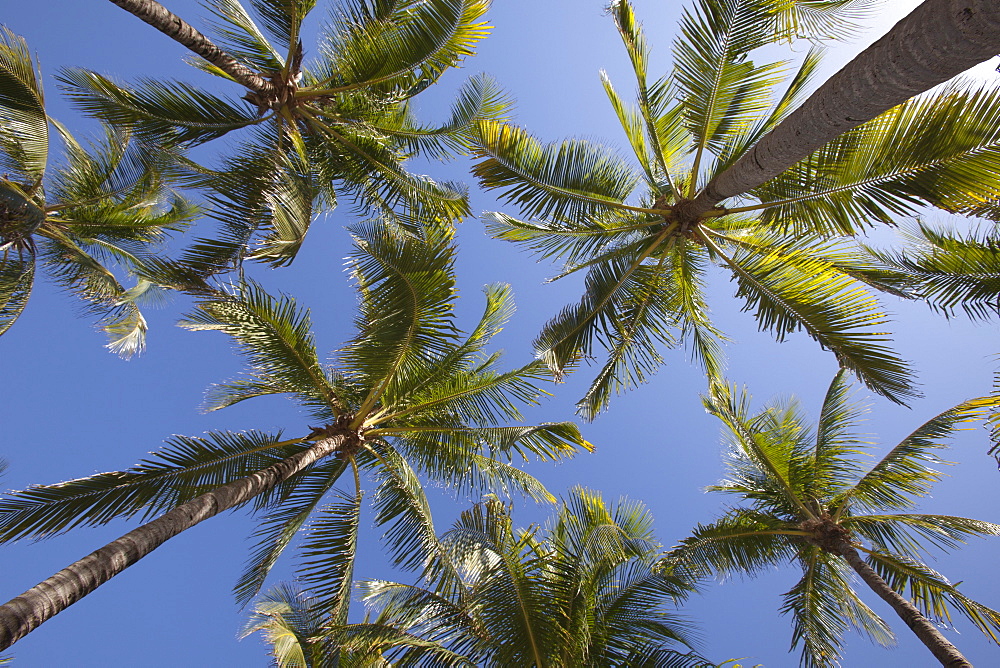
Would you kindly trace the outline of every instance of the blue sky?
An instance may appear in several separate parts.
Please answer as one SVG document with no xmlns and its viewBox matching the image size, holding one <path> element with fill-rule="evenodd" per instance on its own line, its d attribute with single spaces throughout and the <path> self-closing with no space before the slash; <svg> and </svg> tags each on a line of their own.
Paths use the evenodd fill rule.
<svg viewBox="0 0 1000 668">
<path fill-rule="evenodd" d="M 103 335 L 76 314 L 73 302 L 42 280 L 21 319 L 0 341 L 5 382 L 0 390 L 0 456 L 11 464 L 0 486 L 15 489 L 126 468 L 174 434 L 197 435 L 209 429 L 280 429 L 298 435 L 308 422 L 290 402 L 279 399 L 252 401 L 208 416 L 197 411 L 205 388 L 238 375 L 241 364 L 222 335 L 180 330 L 173 325 L 187 305 L 179 298 L 151 314 L 149 348 L 140 358 L 123 362 L 102 349 Z M 229 591 L 249 550 L 253 522 L 240 512 L 217 517 L 175 539 L 17 644 L 11 652 L 23 666 L 266 666 L 265 647 L 254 639 L 235 639 L 246 613 L 236 608 Z M 646 501 L 656 518 L 658 537 L 668 546 L 719 513 L 725 500 L 702 491 L 721 477 L 719 426 L 702 408 L 698 395 L 705 383 L 682 351 L 674 351 L 654 381 L 615 401 L 608 413 L 582 428 L 599 451 L 556 467 L 532 463 L 528 468 L 557 494 L 575 484 Z M 600 0 L 505 0 L 489 13 L 494 32 L 474 59 L 419 103 L 418 111 L 428 119 L 442 116 L 450 91 L 479 70 L 493 74 L 518 101 L 517 121 L 545 140 L 584 136 L 616 146 L 625 145 L 600 86 L 598 71 L 606 68 L 624 93 L 631 84 L 623 49 Z M 62 66 L 82 66 L 125 79 L 143 76 L 180 78 L 211 85 L 210 78 L 182 64 L 184 49 L 109 3 L 48 0 L 45 13 L 24 3 L 8 3 L 0 21 L 26 38 L 42 64 L 50 113 L 80 133 L 92 128 L 62 100 L 51 76 Z M 925 397 L 906 409 L 873 398 L 869 430 L 890 446 L 931 416 L 967 398 L 987 393 L 998 362 L 997 327 L 938 318 L 919 305 L 887 302 L 895 316 L 894 345 L 918 368 Z M 533 335 L 559 308 L 578 297 L 579 283 L 541 284 L 557 270 L 483 234 L 482 224 L 472 217 L 458 231 L 459 321 L 469 326 L 480 313 L 483 283 L 511 282 L 519 305 L 514 320 L 495 341 L 511 367 L 530 359 Z M 795 393 L 812 415 L 835 369 L 834 359 L 802 333 L 779 345 L 757 331 L 751 314 L 741 313 L 728 277 L 716 274 L 711 288 L 714 318 L 736 343 L 728 349 L 730 379 L 748 385 L 757 400 Z M 790 621 L 779 616 L 780 595 L 797 580 L 793 569 L 781 569 L 753 581 L 729 581 L 692 600 L 687 610 L 703 627 L 706 654 L 720 661 L 740 656 L 772 668 L 798 664 L 788 652 Z M 342 226 L 352 221 L 345 207 L 316 225 L 293 267 L 258 275 L 272 291 L 284 290 L 312 309 L 319 349 L 332 351 L 349 336 L 354 300 L 342 267 L 349 243 Z M 949 457 L 957 463 L 922 509 L 1000 522 L 998 474 L 983 431 L 957 438 Z M 10 598 L 135 525 L 117 522 L 44 541 L 0 546 L 0 597 Z M 993 575 L 997 542 L 980 541 L 931 563 L 983 603 L 1000 608 L 1000 586 Z M 849 636 L 844 665 L 933 665 L 934 661 L 882 603 L 867 599 L 900 635 L 900 647 L 888 653 L 857 636 Z M 654 53 L 651 73 L 666 71 L 680 3 L 635 0 Z M 531 422 L 569 419 L 587 380 L 586 370 L 553 389 L 554 397 L 526 416 Z M 881 18 L 864 37 L 830 52 L 830 73 L 883 31 L 908 8 L 884 2 Z M 993 665 L 1000 654 L 974 628 L 958 620 L 959 633 L 948 636 L 978 665 Z M 364 526 L 356 577 L 388 577 L 375 527 Z M 434 493 L 434 508 L 440 529 L 473 500 Z M 466 160 L 419 167 L 437 178 L 469 181 Z M 168 5 L 199 26 L 206 10 L 187 0 Z M 473 211 L 504 209 L 489 195 L 473 191 Z M 514 520 L 523 525 L 543 518 L 547 510 L 522 506 Z M 294 559 L 286 559 L 276 578 L 287 577 Z"/>
</svg>

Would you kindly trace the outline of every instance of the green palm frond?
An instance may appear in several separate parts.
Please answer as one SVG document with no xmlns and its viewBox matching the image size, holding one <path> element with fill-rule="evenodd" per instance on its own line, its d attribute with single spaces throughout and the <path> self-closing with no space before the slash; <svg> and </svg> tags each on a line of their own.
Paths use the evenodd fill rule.
<svg viewBox="0 0 1000 668">
<path fill-rule="evenodd" d="M 583 140 L 571 140 L 556 144 L 544 145 L 525 131 L 513 125 L 491 121 L 483 121 L 475 125 L 476 156 L 483 159 L 473 167 L 473 173 L 484 189 L 502 191 L 502 198 L 517 205 L 524 214 L 530 217 L 584 217 L 605 211 L 628 198 L 637 184 L 637 178 L 625 162 L 604 148 Z"/>
<path fill-rule="evenodd" d="M 495 80 L 487 75 L 481 74 L 469 79 L 459 91 L 452 105 L 450 116 L 441 126 L 428 126 L 416 123 L 406 114 L 400 114 L 398 118 L 378 121 L 377 127 L 400 141 L 406 152 L 444 160 L 455 154 L 468 152 L 471 139 L 470 131 L 478 122 L 488 120 L 503 120 L 512 105 L 511 101 Z"/>
<path fill-rule="evenodd" d="M 26 252 L 20 254 L 5 249 L 0 260 L 0 335 L 7 331 L 21 314 L 29 299 L 33 282 L 35 267 L 34 254 Z"/>
<path fill-rule="evenodd" d="M 278 52 L 247 10 L 237 0 L 211 0 L 210 5 L 214 17 L 207 22 L 212 27 L 221 48 L 230 55 L 250 65 L 257 71 L 280 71 L 285 65 L 285 55 Z M 304 3 L 290 2 L 253 2 L 252 5 L 261 17 L 271 37 L 280 40 L 283 36 L 286 41 L 280 45 L 288 50 L 287 40 L 291 33 L 291 17 L 287 12 Z M 210 72 L 218 69 L 207 63 L 197 64 Z M 302 20 L 300 15 L 296 24 Z"/>
<path fill-rule="evenodd" d="M 880 508 L 903 509 L 912 507 L 917 498 L 928 495 L 931 486 L 941 478 L 942 474 L 930 467 L 949 463 L 938 458 L 937 451 L 946 447 L 945 441 L 957 431 L 965 429 L 964 423 L 985 419 L 991 410 L 1000 405 L 1000 396 L 972 399 L 942 413 L 923 424 L 892 449 L 853 486 L 835 498 L 834 505 L 844 507 L 848 504 L 854 507 L 877 512 Z"/>
<path fill-rule="evenodd" d="M 660 565 L 668 573 L 692 582 L 696 582 L 717 575 L 736 573 L 755 575 L 777 562 L 782 562 L 795 555 L 799 541 L 796 537 L 799 533 L 794 525 L 751 511 L 736 509 L 727 513 L 717 521 L 707 525 L 697 525 L 691 535 L 669 551 L 663 558 Z"/>
<path fill-rule="evenodd" d="M 24 39 L 14 34 L 5 27 L 0 27 L 0 171 L 13 175 L 24 182 L 25 187 L 30 188 L 40 183 L 46 168 L 48 148 L 48 125 L 40 79 L 37 73 L 37 65 L 33 60 Z"/>
<path fill-rule="evenodd" d="M 967 597 L 943 576 L 924 564 L 904 557 L 878 552 L 868 551 L 868 560 L 873 569 L 896 591 L 906 596 L 926 616 L 939 623 L 951 625 L 951 612 L 957 611 L 966 617 L 978 628 L 995 642 L 1000 644 L 1000 613 Z"/>
<path fill-rule="evenodd" d="M 866 249 L 879 260 L 909 276 L 917 285 L 915 292 L 935 310 L 949 317 L 960 310 L 973 320 L 987 320 L 1000 316 L 1000 238 L 989 229 L 973 230 L 965 234 L 948 230 L 937 230 L 922 222 L 905 236 L 907 244 L 905 251 Z"/>
<path fill-rule="evenodd" d="M 698 177 L 703 152 L 708 151 L 718 155 L 732 133 L 752 124 L 771 105 L 770 88 L 781 80 L 781 64 L 755 65 L 745 57 L 752 51 L 774 40 L 774 4 L 768 0 L 702 0 L 691 10 L 685 10 L 681 23 L 680 37 L 674 43 L 675 82 L 684 107 L 685 123 L 696 144 L 692 186 Z"/>
<path fill-rule="evenodd" d="M 301 438 L 281 442 L 279 433 L 273 435 L 260 432 L 213 432 L 202 438 L 177 436 L 164 448 L 126 471 L 99 474 L 54 485 L 35 486 L 0 499 L 0 540 L 5 542 L 27 537 L 39 538 L 59 534 L 81 525 L 101 525 L 117 517 L 134 517 L 147 518 L 197 496 L 208 490 L 263 469 L 302 450 Z"/>
<path fill-rule="evenodd" d="M 704 238 L 723 259 L 733 273 L 739 287 L 737 295 L 746 299 L 746 310 L 754 310 L 760 329 L 773 332 L 780 342 L 789 333 L 801 329 L 836 355 L 841 366 L 854 372 L 868 387 L 899 404 L 917 395 L 911 384 L 909 367 L 884 344 L 890 339 L 878 328 L 888 320 L 878 302 L 847 275 L 820 259 L 796 252 L 793 248 L 750 249 L 744 246 L 735 248 L 729 257 L 708 235 Z"/>
<path fill-rule="evenodd" d="M 325 612 L 327 623 L 346 624 L 353 576 L 354 558 L 356 551 L 363 493 L 358 488 L 353 495 L 337 495 L 335 502 L 325 504 L 322 508 L 309 522 L 308 535 L 300 547 L 297 577 L 309 588 L 314 600 L 314 605 Z"/>
<path fill-rule="evenodd" d="M 490 4 L 488 0 L 407 0 L 371 3 L 364 0 L 345 0 L 335 9 L 330 23 L 321 35 L 320 48 L 325 61 L 317 72 L 330 89 L 382 85 L 422 89 L 436 81 L 442 72 L 474 53 L 475 44 L 488 35 L 487 25 L 480 20 Z"/>
<path fill-rule="evenodd" d="M 795 649 L 800 643 L 803 647 L 801 665 L 810 668 L 825 668 L 837 666 L 842 646 L 842 636 L 851 626 L 885 647 L 894 643 L 894 637 L 889 627 L 860 600 L 851 589 L 849 570 L 843 562 L 811 546 L 804 547 L 801 559 L 804 572 L 801 580 L 783 596 L 784 602 L 779 612 L 793 617 L 793 635 L 790 649 Z"/>
<path fill-rule="evenodd" d="M 874 515 L 855 515 L 843 518 L 842 523 L 869 541 L 881 551 L 896 553 L 917 560 L 928 545 L 944 550 L 952 550 L 967 542 L 968 537 L 999 535 L 1000 526 L 989 522 L 961 517 L 920 514 L 878 514 Z"/>
<path fill-rule="evenodd" d="M 359 226 L 351 228 L 358 250 L 352 255 L 353 273 L 361 297 L 360 312 L 356 321 L 359 333 L 340 359 L 345 370 L 362 378 L 371 389 L 363 407 L 365 412 L 385 394 L 391 396 L 406 393 L 394 391 L 394 386 L 405 385 L 411 366 L 420 369 L 427 360 L 439 359 L 449 353 L 458 334 L 452 319 L 454 284 L 451 267 L 454 250 L 451 244 L 451 233 L 442 227 L 427 230 L 425 240 L 389 226 Z"/>
<path fill-rule="evenodd" d="M 237 602 L 244 605 L 257 595 L 278 559 L 299 531 L 305 527 L 311 515 L 323 502 L 325 496 L 346 468 L 346 462 L 337 459 L 321 462 L 298 476 L 293 487 L 283 494 L 276 494 L 277 498 L 267 506 L 267 512 L 253 535 L 257 542 L 246 562 L 243 571 L 233 589 Z"/>
<path fill-rule="evenodd" d="M 854 235 L 863 225 L 894 222 L 894 216 L 915 214 L 921 205 L 931 205 L 955 213 L 992 216 L 1000 195 L 1000 181 L 995 177 L 1000 161 L 1000 91 L 985 86 L 973 91 L 964 90 L 961 83 L 953 83 L 940 92 L 917 97 L 838 137 L 793 167 L 753 191 L 752 195 L 767 205 L 762 215 L 764 221 L 799 231 L 836 232 Z"/>
<path fill-rule="evenodd" d="M 132 87 L 118 84 L 106 77 L 86 70 L 66 69 L 57 76 L 68 96 L 83 112 L 97 117 L 111 124 L 133 128 L 137 135 L 158 144 L 167 143 L 195 145 L 220 137 L 233 130 L 261 123 L 261 118 L 244 104 L 231 101 L 180 81 L 172 81 L 165 85 L 163 81 L 142 80 Z"/>
<path fill-rule="evenodd" d="M 238 285 L 233 296 L 204 301 L 181 325 L 192 330 L 218 330 L 232 336 L 249 362 L 252 392 L 244 392 L 246 384 L 217 386 L 210 398 L 209 408 L 218 408 L 263 393 L 292 393 L 307 406 L 327 406 L 338 413 L 337 398 L 316 353 L 308 310 L 300 310 L 291 297 L 274 298 L 252 282 Z"/>
</svg>

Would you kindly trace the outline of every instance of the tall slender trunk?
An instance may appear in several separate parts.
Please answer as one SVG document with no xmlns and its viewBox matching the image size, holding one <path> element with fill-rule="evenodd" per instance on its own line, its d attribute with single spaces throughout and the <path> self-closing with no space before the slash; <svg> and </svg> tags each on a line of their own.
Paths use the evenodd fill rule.
<svg viewBox="0 0 1000 668">
<path fill-rule="evenodd" d="M 109 0 L 114 3 L 218 67 L 244 86 L 265 96 L 273 93 L 274 87 L 272 83 L 237 61 L 217 46 L 195 28 L 154 0 Z"/>
<path fill-rule="evenodd" d="M 932 622 L 922 615 L 918 609 L 894 590 L 865 562 L 856 549 L 842 538 L 834 544 L 835 550 L 840 553 L 868 586 L 881 598 L 886 601 L 921 641 L 943 665 L 949 668 L 972 668 L 972 664 L 962 655 L 960 651 L 941 634 Z"/>
<path fill-rule="evenodd" d="M 82 598 L 145 556 L 171 538 L 220 512 L 239 505 L 295 475 L 318 460 L 338 450 L 345 440 L 343 435 L 322 438 L 309 448 L 259 472 L 219 487 L 178 506 L 160 517 L 141 526 L 67 567 L 0 607 L 0 650 L 5 649 L 56 614 Z"/>
<path fill-rule="evenodd" d="M 695 219 L 710 210 L 723 200 L 747 192 L 787 169 L 842 133 L 1000 53 L 1000 0 L 926 0 L 885 35 L 861 53 L 824 84 L 797 109 L 726 170 L 712 179 L 701 193 L 684 207 L 684 214 Z"/>
</svg>

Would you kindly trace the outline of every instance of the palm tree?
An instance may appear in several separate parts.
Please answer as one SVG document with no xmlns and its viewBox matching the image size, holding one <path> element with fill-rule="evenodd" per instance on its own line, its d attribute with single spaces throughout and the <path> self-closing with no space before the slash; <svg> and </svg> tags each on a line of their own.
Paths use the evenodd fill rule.
<svg viewBox="0 0 1000 668">
<path fill-rule="evenodd" d="M 149 141 L 195 145 L 238 131 L 239 142 L 215 171 L 192 165 L 190 185 L 208 189 L 209 215 L 222 224 L 219 238 L 198 240 L 182 257 L 182 262 L 209 274 L 238 265 L 245 256 L 278 266 L 292 262 L 315 216 L 346 198 L 361 212 L 375 211 L 408 222 L 419 215 L 456 220 L 469 214 L 464 188 L 407 172 L 403 163 L 414 154 L 443 159 L 466 146 L 469 126 L 473 121 L 500 116 L 507 105 L 499 89 L 487 76 L 473 77 L 458 94 L 449 119 L 437 128 L 416 121 L 409 101 L 462 61 L 489 32 L 482 18 L 490 0 L 405 0 L 401 2 L 343 0 L 330 13 L 330 20 L 321 27 L 315 59 L 305 63 L 301 38 L 303 23 L 316 0 L 252 0 L 252 13 L 234 0 L 213 0 L 213 27 L 221 48 L 197 33 L 205 49 L 182 40 L 201 57 L 193 65 L 249 89 L 241 101 L 181 82 L 144 81 L 126 87 L 94 72 L 69 70 L 60 76 L 80 108 L 109 122 L 127 126 Z M 172 37 L 192 33 L 191 27 L 172 14 L 154 25 Z M 145 19 L 167 11 L 152 2 L 117 2 Z M 241 68 L 242 75 L 216 57 Z"/>
<path fill-rule="evenodd" d="M 623 500 L 608 508 L 599 494 L 576 486 L 546 529 L 513 530 L 510 507 L 492 497 L 466 511 L 440 539 L 436 554 L 428 555 L 424 586 L 381 581 L 361 582 L 368 606 L 379 613 L 373 622 L 337 627 L 325 622 L 313 599 L 285 585 L 259 601 L 246 632 L 262 631 L 271 645 L 278 666 L 296 665 L 297 658 L 312 655 L 313 659 L 297 665 L 326 666 L 322 659 L 337 650 L 357 663 L 384 655 L 392 661 L 383 665 L 584 667 L 589 666 L 708 666 L 714 664 L 686 650 L 693 642 L 690 623 L 671 611 L 685 591 L 684 584 L 655 570 L 660 546 L 653 535 L 652 518 L 642 503 Z"/>
<path fill-rule="evenodd" d="M 464 340 L 454 323 L 453 232 L 444 226 L 430 227 L 421 238 L 385 222 L 352 228 L 357 246 L 351 261 L 360 299 L 356 336 L 339 352 L 334 368 L 319 363 L 307 315 L 289 297 L 273 298 L 253 284 L 241 284 L 234 294 L 207 296 L 185 325 L 191 329 L 220 330 L 232 336 L 250 362 L 247 377 L 214 387 L 207 400 L 211 411 L 260 395 L 291 394 L 321 425 L 291 439 L 259 432 L 215 433 L 205 438 L 175 438 L 165 449 L 127 471 L 101 474 L 56 485 L 33 487 L 0 500 L 0 541 L 56 534 L 79 525 L 102 524 L 115 517 L 148 516 L 164 510 L 170 511 L 68 568 L 0 608 L 0 646 L 6 646 L 181 531 L 217 513 L 252 501 L 263 517 L 255 536 L 257 544 L 234 590 L 239 601 L 250 601 L 289 542 L 308 524 L 299 576 L 330 610 L 346 593 L 362 507 L 362 479 L 372 480 L 375 524 L 385 528 L 389 552 L 397 565 L 412 566 L 436 539 L 420 478 L 458 490 L 506 490 L 549 501 L 551 497 L 537 481 L 511 464 L 513 457 L 558 460 L 590 447 L 572 423 L 549 423 L 533 426 L 497 426 L 520 418 L 517 403 L 534 403 L 543 392 L 535 384 L 545 373 L 539 362 L 508 371 L 498 370 L 499 353 L 485 353 L 484 347 L 513 311 L 508 287 L 488 286 L 485 315 Z M 346 470 L 346 491 L 336 487 Z"/>
<path fill-rule="evenodd" d="M 38 263 L 56 283 L 82 300 L 88 313 L 99 316 L 101 324 L 110 339 L 108 348 L 126 357 L 142 349 L 147 325 L 137 304 L 155 288 L 141 278 L 133 288 L 125 288 L 112 271 L 116 266 L 132 274 L 169 231 L 180 229 L 195 212 L 186 202 L 165 189 L 161 165 L 123 131 L 110 130 L 94 145 L 86 147 L 47 116 L 39 75 L 25 40 L 0 26 L 0 171 L 4 172 L 0 182 L 0 334 L 6 332 L 23 311 L 30 296 Z M 54 126 L 65 147 L 65 160 L 61 167 L 49 169 L 49 123 Z"/>
<path fill-rule="evenodd" d="M 711 324 L 704 287 L 711 264 L 719 265 L 737 283 L 737 294 L 762 328 L 780 339 L 802 329 L 874 390 L 898 403 L 915 395 L 908 367 L 887 344 L 886 314 L 869 289 L 913 297 L 911 276 L 880 263 L 854 240 L 870 226 L 893 222 L 927 204 L 962 214 L 988 215 L 1000 200 L 1000 92 L 991 87 L 969 90 L 958 83 L 911 100 L 849 130 L 751 186 L 716 197 L 704 212 L 701 203 L 725 172 L 758 152 L 754 147 L 789 122 L 820 61 L 820 52 L 812 48 L 782 87 L 790 62 L 758 65 L 750 59 L 754 49 L 802 34 L 836 36 L 858 3 L 777 3 L 772 0 L 698 0 L 682 17 L 671 74 L 650 82 L 647 42 L 627 0 L 619 0 L 610 7 L 637 78 L 636 105 L 629 106 L 604 75 L 604 86 L 635 156 L 639 170 L 608 149 L 579 139 L 545 145 L 520 128 L 500 122 L 479 123 L 477 141 L 481 160 L 473 170 L 481 183 L 518 207 L 524 220 L 501 213 L 488 214 L 487 227 L 494 236 L 521 244 L 544 257 L 562 258 L 566 265 L 559 277 L 586 270 L 584 297 L 549 321 L 536 342 L 537 352 L 557 375 L 603 346 L 607 357 L 579 408 L 589 418 L 605 408 L 611 395 L 645 381 L 663 362 L 657 347 L 687 345 L 712 378 L 720 376 L 722 334 Z"/>
<path fill-rule="evenodd" d="M 802 666 L 837 666 L 842 634 L 850 625 L 885 646 L 894 640 L 889 626 L 858 597 L 851 584 L 851 570 L 881 598 L 885 600 L 945 666 L 971 666 L 934 624 L 950 623 L 953 610 L 962 614 L 996 642 L 1000 628 L 1000 613 L 972 600 L 921 559 L 925 546 L 952 549 L 971 536 L 1000 535 L 1000 525 L 961 517 L 908 512 L 942 475 L 931 466 L 947 463 L 936 456 L 949 436 L 967 422 L 984 418 L 1000 404 L 1000 395 L 970 400 L 946 411 L 920 426 L 869 469 L 857 460 L 868 444 L 855 430 L 863 409 L 851 402 L 847 372 L 841 371 L 829 386 L 816 428 L 809 427 L 796 402 L 775 403 L 752 415 L 747 392 L 716 384 L 705 401 L 707 409 L 723 421 L 731 448 L 727 461 L 729 477 L 709 490 L 736 495 L 742 502 L 708 525 L 702 525 L 666 555 L 661 565 L 674 575 L 693 579 L 737 573 L 754 575 L 789 560 L 799 563 L 804 577 L 785 593 L 781 612 L 793 615 L 793 648 L 802 643 Z"/>
</svg>

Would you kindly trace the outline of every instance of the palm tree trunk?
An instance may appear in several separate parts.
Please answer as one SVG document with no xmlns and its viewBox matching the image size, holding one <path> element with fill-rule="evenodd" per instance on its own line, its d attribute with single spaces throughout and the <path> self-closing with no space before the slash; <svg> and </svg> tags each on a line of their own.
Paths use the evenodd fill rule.
<svg viewBox="0 0 1000 668">
<path fill-rule="evenodd" d="M 1000 0 L 926 0 L 885 35 L 861 53 L 824 84 L 798 108 L 731 166 L 711 180 L 698 197 L 685 205 L 683 214 L 695 220 L 725 199 L 747 192 L 787 169 L 842 133 L 1000 53 Z"/>
<path fill-rule="evenodd" d="M 213 43 L 195 28 L 154 0 L 110 0 L 115 4 L 142 20 L 218 67 L 244 86 L 265 96 L 273 93 L 274 87 L 272 83 L 255 72 L 241 64 Z"/>
<path fill-rule="evenodd" d="M 344 435 L 322 438 L 307 449 L 259 472 L 219 487 L 180 505 L 158 518 L 143 525 L 67 567 L 0 607 L 0 650 L 5 649 L 53 616 L 85 596 L 174 536 L 223 511 L 238 506 L 295 475 L 318 460 L 338 450 L 345 441 Z"/>
<path fill-rule="evenodd" d="M 889 604 L 899 616 L 942 664 L 949 668 L 972 668 L 972 664 L 962 655 L 960 651 L 941 634 L 931 621 L 924 617 L 916 607 L 889 586 L 845 539 L 840 539 L 833 546 L 875 593 Z"/>
</svg>

